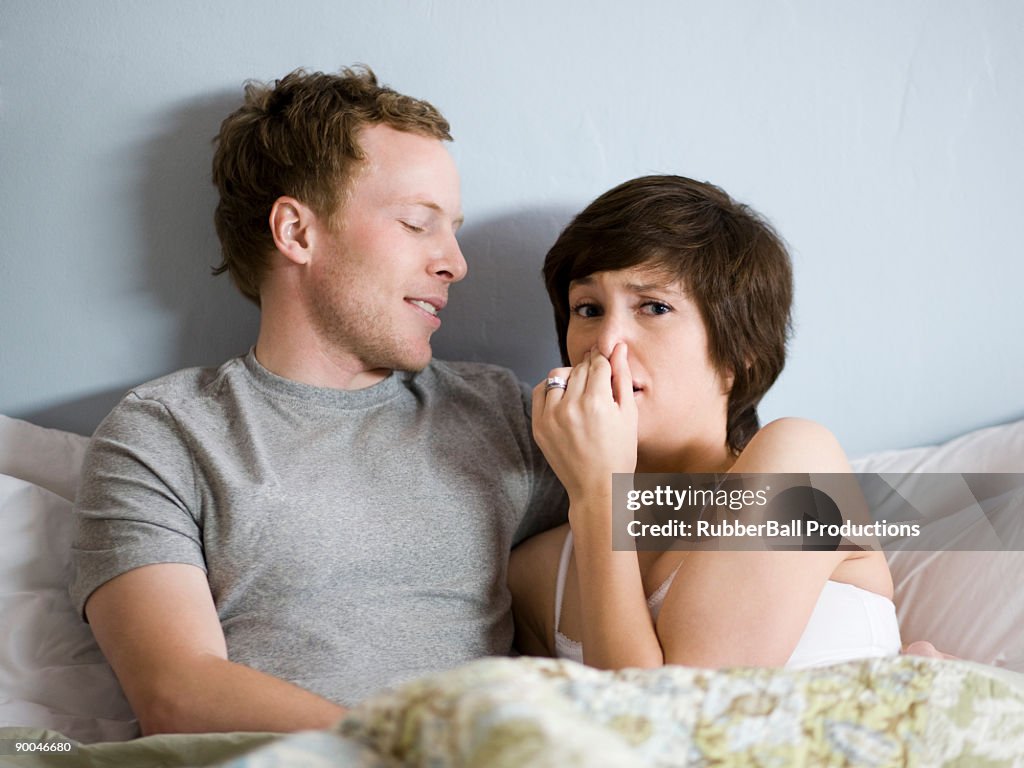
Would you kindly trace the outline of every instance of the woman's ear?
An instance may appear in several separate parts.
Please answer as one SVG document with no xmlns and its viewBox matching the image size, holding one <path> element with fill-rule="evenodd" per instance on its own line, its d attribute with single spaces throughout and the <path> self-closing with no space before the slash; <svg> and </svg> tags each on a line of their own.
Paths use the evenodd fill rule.
<svg viewBox="0 0 1024 768">
<path fill-rule="evenodd" d="M 284 196 L 275 200 L 270 213 L 269 222 L 275 245 L 278 251 L 291 262 L 301 265 L 308 264 L 312 257 L 312 249 L 316 216 L 310 208 L 292 197 Z"/>
<path fill-rule="evenodd" d="M 727 365 L 721 374 L 721 378 L 723 385 L 723 394 L 730 395 L 735 384 L 735 369 Z M 744 366 L 748 374 L 751 372 L 753 366 L 752 361 L 746 361 Z"/>
<path fill-rule="evenodd" d="M 727 395 L 731 395 L 735 380 L 735 376 L 732 369 L 728 367 L 721 375 L 721 379 L 723 387 L 723 391 L 722 394 Z"/>
</svg>

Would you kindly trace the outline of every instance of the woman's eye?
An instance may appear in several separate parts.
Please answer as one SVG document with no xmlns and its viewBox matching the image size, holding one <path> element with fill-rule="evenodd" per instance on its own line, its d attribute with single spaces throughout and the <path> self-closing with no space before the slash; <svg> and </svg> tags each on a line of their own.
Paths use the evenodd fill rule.
<svg viewBox="0 0 1024 768">
<path fill-rule="evenodd" d="M 408 230 L 415 233 L 421 233 L 425 231 L 425 228 L 407 221 L 401 220 L 400 223 Z"/>
<path fill-rule="evenodd" d="M 643 305 L 649 314 L 658 315 L 668 314 L 672 311 L 672 307 L 662 302 L 648 302 Z"/>
<path fill-rule="evenodd" d="M 582 318 L 590 318 L 598 316 L 600 313 L 599 309 L 596 304 L 586 303 L 582 303 L 573 306 L 571 310 L 572 314 Z"/>
</svg>

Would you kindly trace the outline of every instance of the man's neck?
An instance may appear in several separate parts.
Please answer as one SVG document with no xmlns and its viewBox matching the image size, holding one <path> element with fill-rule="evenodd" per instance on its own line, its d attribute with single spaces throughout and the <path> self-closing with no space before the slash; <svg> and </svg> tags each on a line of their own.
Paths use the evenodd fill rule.
<svg viewBox="0 0 1024 768">
<path fill-rule="evenodd" d="M 367 369 L 363 363 L 354 357 L 329 348 L 319 336 L 307 329 L 296 327 L 285 330 L 261 319 L 260 331 L 255 350 L 256 359 L 266 369 L 277 376 L 313 386 L 344 390 L 359 390 L 375 385 L 391 374 L 389 369 Z"/>
</svg>

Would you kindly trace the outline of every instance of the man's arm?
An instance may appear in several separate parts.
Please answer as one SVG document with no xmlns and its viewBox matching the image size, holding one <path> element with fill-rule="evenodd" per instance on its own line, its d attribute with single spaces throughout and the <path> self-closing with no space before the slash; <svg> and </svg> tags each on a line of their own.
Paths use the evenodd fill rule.
<svg viewBox="0 0 1024 768">
<path fill-rule="evenodd" d="M 130 570 L 99 587 L 86 603 L 86 612 L 99 645 L 113 668 L 140 723 L 144 735 L 169 732 L 248 731 L 289 731 L 328 727 L 343 717 L 347 710 L 300 687 L 228 660 L 225 639 L 204 572 L 195 566 L 183 564 L 154 564 Z"/>
</svg>

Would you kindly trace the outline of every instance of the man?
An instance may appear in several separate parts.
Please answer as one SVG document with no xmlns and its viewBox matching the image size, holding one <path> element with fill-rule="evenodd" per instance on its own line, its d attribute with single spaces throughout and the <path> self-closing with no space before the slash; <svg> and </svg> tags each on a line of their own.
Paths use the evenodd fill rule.
<svg viewBox="0 0 1024 768">
<path fill-rule="evenodd" d="M 131 391 L 100 426 L 91 444 L 78 501 L 72 594 L 120 680 L 144 733 L 222 730 L 288 730 L 327 726 L 344 715 L 344 706 L 381 687 L 480 656 L 508 652 L 512 632 L 505 578 L 509 548 L 523 537 L 551 525 L 563 507 L 560 488 L 531 439 L 524 391 L 510 372 L 492 366 L 432 362 L 430 342 L 452 286 L 468 269 L 455 236 L 462 219 L 458 174 L 443 142 L 450 139 L 447 121 L 430 105 L 380 86 L 369 69 L 332 75 L 296 71 L 271 86 L 247 85 L 245 104 L 223 123 L 217 142 L 212 174 L 221 194 L 215 219 L 227 270 L 238 287 L 262 309 L 255 349 L 217 368 L 180 371 Z"/>
</svg>

